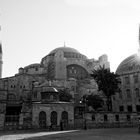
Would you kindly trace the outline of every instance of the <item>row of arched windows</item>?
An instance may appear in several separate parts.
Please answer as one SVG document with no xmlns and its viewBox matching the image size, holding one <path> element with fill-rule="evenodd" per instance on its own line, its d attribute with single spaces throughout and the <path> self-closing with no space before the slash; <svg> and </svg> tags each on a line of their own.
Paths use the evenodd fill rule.
<svg viewBox="0 0 140 140">
<path fill-rule="evenodd" d="M 131 80 L 129 76 L 125 76 L 127 77 L 124 77 L 124 81 L 126 85 L 130 84 L 130 80 Z M 138 83 L 139 81 L 139 76 L 137 75 L 133 75 L 133 81 L 134 83 Z"/>
<path fill-rule="evenodd" d="M 87 58 L 83 55 L 78 53 L 70 52 L 64 52 L 64 57 L 69 58 L 77 58 L 84 59 Z"/>
<path fill-rule="evenodd" d="M 134 92 L 136 96 L 136 97 L 140 97 L 139 88 L 135 88 Z M 128 89 L 126 91 L 127 98 L 131 98 L 131 91 L 132 90 Z"/>
<path fill-rule="evenodd" d="M 134 93 L 136 97 L 140 97 L 140 93 L 139 88 L 135 88 L 134 91 Z M 130 89 L 126 89 L 125 93 L 126 91 L 126 96 L 127 98 L 131 98 L 132 94 L 131 96 L 131 90 Z M 119 93 L 119 98 L 122 99 L 123 97 L 122 92 Z"/>
<path fill-rule="evenodd" d="M 46 112 L 42 111 L 39 113 L 39 125 L 41 128 L 45 128 L 47 126 L 46 122 L 47 124 L 46 119 Z M 52 111 L 50 117 L 51 126 L 56 126 L 57 125 L 57 121 L 58 115 L 56 111 Z M 67 111 L 63 111 L 61 115 L 61 120 L 63 121 L 64 125 L 67 125 L 68 123 L 68 112 Z"/>
</svg>

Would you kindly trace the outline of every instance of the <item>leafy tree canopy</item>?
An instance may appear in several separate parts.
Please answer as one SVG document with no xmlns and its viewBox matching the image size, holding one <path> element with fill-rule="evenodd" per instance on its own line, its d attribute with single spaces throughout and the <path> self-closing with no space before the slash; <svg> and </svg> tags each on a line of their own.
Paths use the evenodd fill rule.
<svg viewBox="0 0 140 140">
<path fill-rule="evenodd" d="M 95 70 L 92 71 L 91 77 L 93 77 L 97 83 L 98 85 L 98 89 L 99 91 L 103 91 L 103 93 L 107 98 L 107 102 L 108 110 L 110 111 L 112 110 L 112 106 L 111 97 L 113 95 L 117 92 L 119 91 L 119 87 L 120 81 L 117 74 L 114 74 L 114 72 L 110 72 L 110 69 L 105 69 L 104 65 L 102 68 L 100 65 L 99 69 Z"/>
<path fill-rule="evenodd" d="M 114 72 L 110 72 L 110 69 L 105 69 L 105 68 L 100 66 L 100 68 L 96 70 L 91 71 L 93 72 L 91 75 L 95 80 L 97 82 L 99 91 L 103 91 L 103 92 L 107 98 L 108 97 L 109 97 L 113 95 L 117 92 L 119 91 L 119 85 L 120 81 L 117 74 L 114 74 Z"/>
<path fill-rule="evenodd" d="M 104 102 L 102 98 L 98 95 L 91 95 L 93 94 L 87 96 L 87 102 L 86 102 L 88 106 L 92 106 L 92 107 L 95 111 L 99 108 L 102 108 Z"/>
<path fill-rule="evenodd" d="M 66 102 L 70 102 L 72 98 L 72 96 L 69 92 L 68 89 L 63 89 L 59 90 L 59 100 L 62 101 Z"/>
</svg>

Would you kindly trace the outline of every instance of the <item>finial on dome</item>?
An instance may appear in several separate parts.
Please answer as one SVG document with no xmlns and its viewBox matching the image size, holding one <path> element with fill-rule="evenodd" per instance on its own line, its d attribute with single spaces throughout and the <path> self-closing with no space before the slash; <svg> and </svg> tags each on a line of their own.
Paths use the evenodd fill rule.
<svg viewBox="0 0 140 140">
<path fill-rule="evenodd" d="M 66 47 L 66 43 L 64 41 L 64 47 Z"/>
</svg>

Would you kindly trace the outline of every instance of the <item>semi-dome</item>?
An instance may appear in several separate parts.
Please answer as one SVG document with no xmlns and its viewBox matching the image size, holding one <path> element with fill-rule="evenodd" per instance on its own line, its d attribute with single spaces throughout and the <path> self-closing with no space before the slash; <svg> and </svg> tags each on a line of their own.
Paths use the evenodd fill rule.
<svg viewBox="0 0 140 140">
<path fill-rule="evenodd" d="M 125 74 L 133 72 L 137 72 L 140 71 L 140 55 L 136 54 L 132 55 L 128 57 L 124 60 L 121 62 L 116 71 L 116 72 L 118 75 Z"/>
</svg>

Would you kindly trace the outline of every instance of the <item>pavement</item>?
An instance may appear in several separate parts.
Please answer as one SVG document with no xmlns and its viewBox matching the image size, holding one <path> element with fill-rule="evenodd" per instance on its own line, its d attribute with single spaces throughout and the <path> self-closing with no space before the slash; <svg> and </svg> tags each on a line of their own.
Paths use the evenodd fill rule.
<svg viewBox="0 0 140 140">
<path fill-rule="evenodd" d="M 11 134 L 5 133 L 0 135 L 0 140 L 35 140 L 140 140 L 140 135 L 138 132 L 137 128 L 113 128 L 107 129 L 108 128 L 104 129 L 99 129 L 81 130 L 76 130 L 64 131 L 46 132 L 35 132 L 29 133 L 27 132 L 23 133 L 15 132 Z"/>
</svg>

